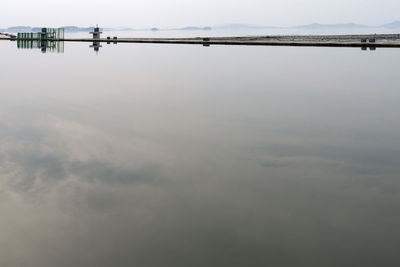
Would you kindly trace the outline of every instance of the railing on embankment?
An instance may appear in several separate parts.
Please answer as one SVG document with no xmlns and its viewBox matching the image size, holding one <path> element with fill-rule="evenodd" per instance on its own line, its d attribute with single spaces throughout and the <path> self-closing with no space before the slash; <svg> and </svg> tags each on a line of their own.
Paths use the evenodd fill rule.
<svg viewBox="0 0 400 267">
<path fill-rule="evenodd" d="M 18 33 L 17 36 L 17 40 L 24 41 L 28 41 L 32 40 L 37 41 L 46 41 L 59 40 L 64 39 L 64 29 L 62 28 L 54 29 L 56 28 L 42 28 L 42 32 L 36 32 Z"/>
</svg>

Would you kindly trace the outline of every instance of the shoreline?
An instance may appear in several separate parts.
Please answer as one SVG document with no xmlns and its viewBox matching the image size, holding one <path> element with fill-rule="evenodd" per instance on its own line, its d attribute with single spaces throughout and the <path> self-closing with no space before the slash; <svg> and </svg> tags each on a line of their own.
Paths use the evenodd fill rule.
<svg viewBox="0 0 400 267">
<path fill-rule="evenodd" d="M 161 44 L 182 44 L 203 45 L 207 46 L 212 45 L 222 45 L 265 46 L 282 46 L 337 47 L 361 47 L 400 48 L 400 34 L 370 34 L 368 35 L 292 35 L 251 36 L 241 37 L 206 37 L 184 38 L 119 38 L 115 39 L 108 37 L 111 39 L 103 38 L 98 39 L 86 38 L 71 38 L 55 39 L 50 41 L 71 42 L 124 43 L 138 43 Z M 17 39 L 1 34 L 0 35 L 0 40 L 18 41 Z M 19 40 L 22 41 L 39 41 L 37 40 Z"/>
</svg>

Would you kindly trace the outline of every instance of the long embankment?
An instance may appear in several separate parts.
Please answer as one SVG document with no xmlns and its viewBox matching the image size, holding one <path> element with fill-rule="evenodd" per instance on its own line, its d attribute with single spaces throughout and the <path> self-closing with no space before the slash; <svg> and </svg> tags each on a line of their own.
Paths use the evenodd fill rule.
<svg viewBox="0 0 400 267">
<path fill-rule="evenodd" d="M 191 38 L 122 38 L 112 39 L 103 38 L 99 39 L 85 38 L 68 38 L 53 40 L 53 41 L 76 42 L 91 42 L 114 43 L 141 43 L 164 44 L 181 44 L 204 45 L 234 45 L 257 46 L 299 46 L 322 47 L 363 47 L 400 48 L 400 34 L 375 34 L 373 35 L 308 35 L 286 36 L 260 36 L 238 37 L 213 37 L 207 38 L 203 37 Z M 2 40 L 16 40 L 11 37 L 3 35 Z"/>
<path fill-rule="evenodd" d="M 388 34 L 384 35 L 324 35 L 290 36 L 265 36 L 243 37 L 231 37 L 191 38 L 123 38 L 115 40 L 113 39 L 99 39 L 94 41 L 101 42 L 135 43 L 175 44 L 189 44 L 212 45 L 236 45 L 259 46 L 300 46 L 323 47 L 375 47 L 400 48 L 400 34 Z M 93 42 L 93 39 L 64 39 L 65 41 L 76 42 Z"/>
</svg>

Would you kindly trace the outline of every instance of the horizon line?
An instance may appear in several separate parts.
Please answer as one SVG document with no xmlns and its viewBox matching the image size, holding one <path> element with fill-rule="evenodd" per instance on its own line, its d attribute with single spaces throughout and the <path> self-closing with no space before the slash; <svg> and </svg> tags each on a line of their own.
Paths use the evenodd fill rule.
<svg viewBox="0 0 400 267">
<path fill-rule="evenodd" d="M 398 23 L 400 28 L 400 20 L 396 20 L 394 21 L 378 25 L 374 25 L 362 24 L 352 22 L 342 23 L 323 23 L 315 22 L 307 24 L 303 24 L 288 26 L 278 26 L 254 24 L 240 23 L 231 23 L 219 24 L 212 26 L 209 25 L 205 26 L 197 26 L 193 25 L 183 26 L 168 27 L 152 26 L 135 28 L 128 26 L 99 27 L 105 29 L 118 29 L 143 30 L 155 29 L 160 30 L 176 30 L 188 28 L 197 28 L 201 29 L 212 28 L 220 28 L 236 26 L 237 27 L 267 28 L 287 29 L 303 27 L 316 26 L 348 26 L 352 25 L 357 26 L 373 28 L 377 28 L 386 26 Z M 41 27 L 26 25 L 15 25 L 13 26 L 9 26 L 5 28 L 0 27 L 0 28 L 4 30 L 21 27 L 32 28 L 41 28 Z M 88 28 L 92 28 L 96 26 L 86 26 L 68 25 L 64 25 L 59 28 L 67 27 Z"/>
</svg>

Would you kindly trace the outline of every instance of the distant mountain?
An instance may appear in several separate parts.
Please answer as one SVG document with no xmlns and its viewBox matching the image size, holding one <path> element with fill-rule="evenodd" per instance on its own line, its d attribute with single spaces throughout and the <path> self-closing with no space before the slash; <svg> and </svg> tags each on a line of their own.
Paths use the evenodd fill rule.
<svg viewBox="0 0 400 267">
<path fill-rule="evenodd" d="M 171 29 L 174 30 L 190 31 L 208 30 L 212 30 L 212 28 L 208 26 L 206 27 L 202 27 L 188 26 L 190 27 L 177 28 Z"/>
<path fill-rule="evenodd" d="M 89 32 L 94 30 L 94 27 L 85 27 L 81 28 L 83 27 L 71 26 L 65 26 L 60 28 L 64 28 L 65 32 L 80 32 L 84 31 L 85 32 Z"/>
<path fill-rule="evenodd" d="M 135 29 L 127 27 L 114 27 L 112 28 L 104 28 L 101 30 L 106 31 L 135 31 Z"/>
<path fill-rule="evenodd" d="M 324 24 L 312 23 L 314 24 L 304 25 L 291 27 L 289 28 L 302 29 L 345 29 L 363 28 L 367 28 L 370 26 L 364 25 L 351 23 L 343 24 Z"/>
<path fill-rule="evenodd" d="M 341 29 L 352 29 L 373 28 L 400 29 L 400 21 L 394 21 L 394 22 L 386 24 L 379 26 L 370 26 L 359 24 L 350 23 L 344 24 L 323 24 L 315 23 L 307 25 L 294 26 L 290 27 L 262 26 L 242 24 L 232 24 L 218 25 L 214 27 L 201 27 L 193 26 L 178 28 L 155 28 L 136 29 L 125 27 L 102 28 L 102 31 L 132 31 L 136 30 L 147 31 L 167 31 L 171 30 L 184 31 L 209 31 L 214 29 L 221 30 L 230 30 L 235 31 L 240 30 L 275 29 L 299 29 L 318 30 Z M 20 26 L 14 26 L 7 29 L 0 29 L 0 31 L 5 32 L 40 32 L 42 27 Z M 93 27 L 64 26 L 65 32 L 88 32 L 93 31 Z"/>
<path fill-rule="evenodd" d="M 10 27 L 6 30 L 8 31 L 13 32 L 30 32 L 32 28 L 33 27 L 25 26 L 12 26 L 14 27 Z"/>
<path fill-rule="evenodd" d="M 42 28 L 42 27 L 19 26 L 18 26 L 13 26 L 15 27 L 10 27 L 6 29 L 1 30 L 3 31 L 14 32 L 41 32 Z M 93 31 L 94 27 L 87 27 L 67 26 L 63 26 L 59 28 L 64 28 L 65 32 L 89 32 Z M 105 28 L 100 30 L 105 31 L 122 31 L 133 30 L 135 29 L 129 28 Z"/>
<path fill-rule="evenodd" d="M 93 31 L 94 27 L 82 28 L 74 26 L 63 26 L 65 27 L 60 27 L 65 29 L 63 30 L 66 32 L 88 32 Z M 31 28 L 31 32 L 41 32 L 42 30 L 42 28 L 40 27 L 33 27 L 35 28 Z"/>
<path fill-rule="evenodd" d="M 15 27 L 10 27 L 5 31 L 12 32 L 40 32 L 42 29 L 42 27 L 38 27 L 22 26 L 13 26 Z M 83 28 L 74 26 L 65 26 L 60 28 L 64 28 L 65 32 L 75 32 L 86 31 L 84 32 L 92 31 L 93 29 L 93 27 L 87 27 Z"/>
<path fill-rule="evenodd" d="M 29 30 L 31 32 L 41 32 L 42 30 L 43 29 L 38 27 L 34 27 Z"/>
<path fill-rule="evenodd" d="M 277 29 L 282 27 L 266 26 L 258 26 L 242 24 L 228 24 L 226 25 L 220 25 L 215 27 L 216 29 L 225 30 L 236 30 L 253 29 Z"/>
<path fill-rule="evenodd" d="M 399 28 L 400 30 L 400 21 L 396 21 L 388 24 L 385 24 L 379 27 L 386 28 L 395 29 Z"/>
</svg>

